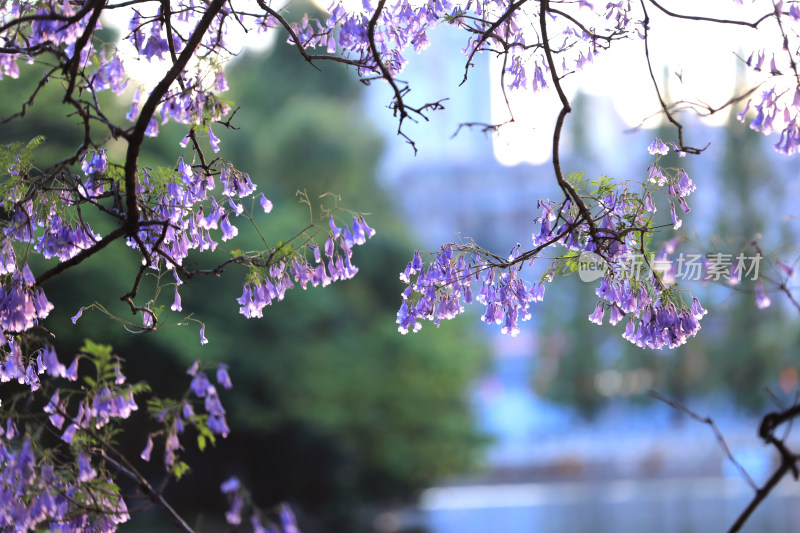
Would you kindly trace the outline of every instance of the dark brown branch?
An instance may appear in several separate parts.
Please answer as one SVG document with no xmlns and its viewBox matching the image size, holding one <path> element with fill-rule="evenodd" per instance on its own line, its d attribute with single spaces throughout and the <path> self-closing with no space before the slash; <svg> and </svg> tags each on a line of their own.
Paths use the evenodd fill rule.
<svg viewBox="0 0 800 533">
<path fill-rule="evenodd" d="M 126 234 L 126 230 L 123 225 L 108 234 L 89 248 L 83 250 L 68 260 L 60 263 L 40 275 L 36 280 L 36 285 L 40 286 L 45 282 L 68 269 L 80 263 L 90 257 L 104 248 L 112 242 Z"/>
<path fill-rule="evenodd" d="M 781 19 L 781 12 L 778 5 L 773 1 L 775 19 L 777 23 L 784 43 L 783 48 L 786 52 L 789 60 L 789 63 L 799 87 L 800 87 L 800 73 L 798 73 L 797 65 L 793 54 L 788 47 L 788 38 Z M 772 75 L 780 74 L 772 71 Z M 778 3 L 782 5 L 782 2 Z"/>
<path fill-rule="evenodd" d="M 52 74 L 59 69 L 59 66 L 55 66 L 48 70 L 45 74 L 39 81 L 36 87 L 32 92 L 26 101 L 22 103 L 21 109 L 19 112 L 15 113 L 4 119 L 0 120 L 0 124 L 5 124 L 17 118 L 21 118 L 25 116 L 28 108 L 33 106 L 36 98 L 39 93 L 51 79 Z"/>
<path fill-rule="evenodd" d="M 467 59 L 466 64 L 464 77 L 461 83 L 462 86 L 467 80 L 469 68 L 475 55 L 483 44 L 495 31 L 500 25 L 518 9 L 529 0 L 518 0 L 518 1 L 509 5 L 506 11 L 481 34 Z"/>
<path fill-rule="evenodd" d="M 565 118 L 571 111 L 570 103 L 560 83 L 548 38 L 547 31 L 546 17 L 549 9 L 549 0 L 541 0 L 539 17 L 540 21 L 541 37 L 551 77 L 560 100 L 562 104 L 562 108 L 559 113 L 554 130 L 552 155 L 554 171 L 559 185 L 567 197 L 571 199 L 579 209 L 580 215 L 588 224 L 590 234 L 595 241 L 597 229 L 588 208 L 578 193 L 564 177 L 560 162 L 560 138 Z"/>
<path fill-rule="evenodd" d="M 739 516 L 734 524 L 730 528 L 729 533 L 737 533 L 755 510 L 775 487 L 791 468 L 789 464 L 782 462 L 778 468 L 769 479 L 762 488 L 758 489 L 755 496 Z"/>
<path fill-rule="evenodd" d="M 195 52 L 201 41 L 214 19 L 225 4 L 225 0 L 212 0 L 192 33 L 178 59 L 153 90 L 144 104 L 140 114 L 131 132 L 128 136 L 128 147 L 126 155 L 124 178 L 126 189 L 126 207 L 127 213 L 125 227 L 126 233 L 130 236 L 135 235 L 138 228 L 139 216 L 136 191 L 138 164 L 138 158 L 144 138 L 147 127 L 163 97 L 165 96 L 171 85 L 179 76 Z"/>
<path fill-rule="evenodd" d="M 313 63 L 313 58 L 308 54 L 294 30 L 285 18 L 266 4 L 263 0 L 257 0 L 258 5 L 265 11 L 279 22 L 289 34 L 293 43 L 305 60 L 318 70 L 320 69 Z M 330 56 L 322 56 L 324 59 Z"/>
<path fill-rule="evenodd" d="M 672 17 L 688 20 L 709 22 L 721 24 L 739 25 L 749 27 L 756 29 L 759 24 L 774 14 L 775 13 L 769 13 L 760 17 L 757 21 L 752 23 L 744 21 L 740 21 L 724 19 L 720 19 L 698 16 L 678 14 L 668 10 L 662 6 L 655 0 L 649 0 L 652 4 L 664 13 Z"/>
<path fill-rule="evenodd" d="M 81 35 L 75 43 L 73 50 L 73 56 L 70 62 L 64 66 L 64 72 L 68 80 L 68 85 L 65 92 L 64 102 L 70 102 L 78 75 L 78 71 L 81 61 L 82 51 L 90 39 L 99 20 L 99 18 L 104 8 L 105 0 L 96 0 L 90 4 L 93 10 L 86 27 Z"/>
<path fill-rule="evenodd" d="M 56 20 L 63 21 L 66 23 L 56 31 L 62 31 L 68 26 L 81 20 L 92 8 L 92 3 L 89 2 L 83 5 L 80 10 L 71 16 L 60 15 L 56 13 L 42 14 L 37 14 L 22 16 L 12 20 L 7 23 L 0 26 L 0 33 L 15 26 L 19 27 L 21 24 L 38 20 Z"/>
<path fill-rule="evenodd" d="M 790 408 L 777 413 L 768 413 L 762 420 L 759 430 L 759 436 L 766 442 L 775 446 L 781 456 L 781 463 L 763 487 L 757 490 L 752 500 L 739 516 L 728 532 L 733 533 L 738 532 L 747 520 L 755 510 L 771 492 L 786 474 L 791 471 L 797 480 L 798 472 L 797 466 L 798 456 L 792 453 L 786 446 L 782 439 L 774 437 L 774 431 L 785 422 L 789 422 L 800 415 L 800 405 L 795 404 Z"/>
<path fill-rule="evenodd" d="M 102 455 L 103 459 L 110 464 L 120 472 L 136 482 L 154 504 L 161 506 L 170 517 L 177 527 L 187 533 L 194 533 L 194 531 L 185 521 L 175 509 L 168 503 L 161 493 L 155 490 L 150 484 L 133 466 L 124 455 L 115 449 L 114 447 L 103 440 L 100 441 L 104 448 Z M 107 450 L 114 454 L 117 458 L 117 460 L 111 458 L 106 451 Z"/>
<path fill-rule="evenodd" d="M 390 85 L 394 93 L 393 103 L 390 106 L 396 116 L 399 112 L 399 120 L 397 134 L 406 139 L 406 142 L 410 144 L 416 155 L 417 152 L 416 145 L 402 130 L 404 120 L 410 116 L 403 100 L 403 95 L 410 90 L 406 86 L 402 91 L 398 86 L 392 75 L 382 61 L 375 40 L 375 34 L 377 23 L 384 8 L 386 0 L 380 0 L 375 11 L 369 21 L 367 31 L 367 35 L 369 39 L 370 51 L 382 78 L 386 80 Z M 421 108 L 413 111 L 427 120 L 427 118 L 421 112 L 428 107 L 435 109 L 444 107 L 439 102 L 432 104 L 427 104 Z"/>
<path fill-rule="evenodd" d="M 644 0 L 640 0 L 644 15 L 643 26 L 645 50 L 645 54 L 649 73 L 659 101 L 663 111 L 669 122 L 673 124 L 677 129 L 678 143 L 680 150 L 686 153 L 697 155 L 704 151 L 708 146 L 701 149 L 685 145 L 683 139 L 683 125 L 673 116 L 663 98 L 657 82 L 654 75 L 649 53 L 648 35 L 649 29 L 649 19 Z"/>
<path fill-rule="evenodd" d="M 593 42 L 600 39 L 604 40 L 610 43 L 616 37 L 622 35 L 622 32 L 614 32 L 609 35 L 599 35 L 593 31 L 587 28 L 580 22 L 572 16 L 567 13 L 549 6 L 548 12 L 562 16 L 570 21 L 582 30 L 587 35 L 591 38 Z"/>
<path fill-rule="evenodd" d="M 400 113 L 400 124 L 408 115 L 402 100 L 402 93 L 391 74 L 383 63 L 375 41 L 375 32 L 378 20 L 385 6 L 385 0 L 380 0 L 368 24 L 367 33 L 369 38 L 370 50 L 378 69 L 383 77 L 391 86 L 394 92 L 395 105 L 394 110 Z"/>
</svg>

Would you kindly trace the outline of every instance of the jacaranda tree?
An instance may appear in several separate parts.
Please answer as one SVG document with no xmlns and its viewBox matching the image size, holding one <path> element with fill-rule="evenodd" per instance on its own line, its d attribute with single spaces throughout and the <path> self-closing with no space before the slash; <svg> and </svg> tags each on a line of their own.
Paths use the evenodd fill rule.
<svg viewBox="0 0 800 533">
<path fill-rule="evenodd" d="M 123 240 L 137 256 L 137 272 L 122 299 L 136 318 L 126 326 L 139 333 L 158 329 L 166 314 L 183 312 L 180 287 L 198 276 L 231 275 L 243 278 L 240 311 L 245 318 L 259 318 L 295 290 L 321 286 L 356 276 L 352 250 L 375 234 L 362 215 L 332 204 L 318 209 L 309 199 L 312 222 L 292 236 L 263 233 L 261 250 L 220 252 L 217 242 L 237 239 L 237 224 L 259 224 L 273 206 L 243 170 L 227 159 L 214 131 L 236 126 L 232 103 L 222 97 L 229 86 L 223 68 L 232 31 L 245 30 L 248 39 L 264 38 L 266 32 L 281 30 L 301 61 L 343 63 L 365 83 L 381 81 L 391 88 L 389 107 L 412 154 L 417 148 L 404 127 L 446 106 L 446 101 L 420 102 L 400 76 L 409 56 L 428 47 L 428 33 L 445 24 L 462 30 L 464 79 L 467 84 L 476 54 L 496 56 L 504 91 L 555 91 L 561 105 L 552 135 L 552 174 L 562 196 L 532 206 L 533 236 L 502 256 L 469 242 L 449 243 L 432 255 L 416 253 L 399 276 L 406 283 L 397 317 L 400 333 L 417 332 L 425 320 L 452 319 L 474 300 L 486 307 L 482 320 L 513 336 L 532 315 L 532 305 L 545 300 L 545 286 L 572 272 L 596 272 L 598 302 L 589 319 L 601 325 L 606 312 L 612 325 L 625 321 L 624 338 L 645 350 L 680 346 L 699 331 L 705 311 L 699 300 L 676 286 L 676 263 L 667 262 L 680 240 L 667 237 L 663 250 L 651 251 L 654 234 L 678 230 L 696 184 L 683 169 L 662 167 L 659 160 L 671 151 L 681 156 L 700 156 L 704 150 L 687 143 L 679 113 L 690 110 L 707 116 L 736 105 L 740 120 L 776 139 L 775 150 L 792 157 L 800 142 L 800 34 L 800 1 L 755 2 L 762 14 L 753 20 L 740 19 L 735 1 L 716 17 L 677 12 L 653 0 L 625 0 L 595 5 L 586 0 L 370 2 L 355 6 L 333 3 L 328 20 L 288 21 L 278 4 L 232 0 L 99 0 L 51 2 L 10 1 L 0 7 L 0 65 L 3 77 L 16 78 L 24 68 L 39 79 L 16 114 L 2 118 L 5 129 L 21 123 L 42 94 L 54 87 L 69 119 L 81 126 L 74 150 L 42 168 L 36 157 L 45 140 L 39 137 L 0 147 L 2 221 L 0 306 L 2 406 L 0 525 L 5 530 L 111 531 L 130 518 L 119 480 L 131 480 L 183 530 L 192 529 L 135 466 L 158 449 L 167 473 L 178 478 L 189 468 L 180 458 L 190 426 L 200 449 L 230 433 L 219 389 L 232 387 L 226 366 L 196 363 L 187 370 L 187 392 L 182 398 L 161 398 L 152 390 L 144 407 L 138 399 L 148 386 L 126 382 L 120 358 L 107 346 L 87 341 L 79 356 L 67 362 L 41 322 L 54 309 L 46 294 L 47 282 Z M 576 75 L 598 55 L 612 54 L 619 40 L 640 41 L 664 118 L 674 126 L 674 141 L 655 139 L 648 149 L 654 160 L 638 183 L 563 173 L 560 157 L 561 132 L 571 108 L 561 80 Z M 746 51 L 742 61 L 762 79 L 720 106 L 667 100 L 650 67 L 650 10 L 686 25 L 737 25 L 757 34 L 766 47 Z M 255 531 L 297 531 L 289 508 L 259 509 L 234 477 L 221 486 L 231 502 L 228 523 L 240 524 L 246 506 Z M 765 417 L 759 434 L 776 447 L 784 460 L 733 528 L 737 528 L 785 473 L 796 470 L 796 458 L 774 431 L 800 412 L 794 407 Z M 183 147 L 183 155 L 168 168 L 150 168 L 142 164 L 147 137 L 155 137 L 167 121 L 185 125 L 185 136 L 158 140 Z M 145 407 L 159 427 L 148 435 L 140 458 L 124 456 L 114 444 L 131 412 Z M 695 265 L 707 279 L 731 278 L 750 283 L 751 257 L 716 254 L 703 255 Z M 167 66 L 153 88 L 132 89 L 120 49 L 125 43 L 141 62 Z M 794 265 L 788 257 L 769 283 L 800 309 L 787 284 Z M 127 17 L 127 33 L 112 43 L 100 23 Z M 770 305 L 760 277 L 753 283 L 758 308 Z M 552 262 L 533 280 L 524 268 L 540 259 Z M 207 342 L 201 317 L 191 317 L 200 345 Z M 669 211 L 672 223 L 659 226 L 654 216 L 658 208 Z M 159 281 L 145 290 L 143 280 L 152 274 Z M 754 258 L 762 258 L 759 242 L 751 243 Z M 477 125 L 493 132 L 504 124 Z M 73 323 L 85 310 L 79 302 Z M 733 52 L 747 44 L 731 42 Z M 128 112 L 117 112 L 121 99 Z"/>
</svg>

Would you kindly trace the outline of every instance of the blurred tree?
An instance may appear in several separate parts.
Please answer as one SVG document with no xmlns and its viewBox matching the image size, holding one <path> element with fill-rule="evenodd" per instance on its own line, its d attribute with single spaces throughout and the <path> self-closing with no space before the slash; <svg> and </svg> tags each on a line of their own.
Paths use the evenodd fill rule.
<svg viewBox="0 0 800 533">
<path fill-rule="evenodd" d="M 246 54 L 229 65 L 230 76 L 239 80 L 229 97 L 250 112 L 237 115 L 232 124 L 250 133 L 229 138 L 227 152 L 277 206 L 268 220 L 272 233 L 285 236 L 308 222 L 308 210 L 293 199 L 299 186 L 313 204 L 339 202 L 371 212 L 370 223 L 379 231 L 369 246 L 355 252 L 361 282 L 288 293 L 286 300 L 265 309 L 264 319 L 236 318 L 242 279 L 234 270 L 222 279 L 198 279 L 181 291 L 184 305 L 202 315 L 211 344 L 199 349 L 196 328 L 168 328 L 131 339 L 123 327 L 109 327 L 101 337 L 90 319 L 66 328 L 71 302 L 96 300 L 125 320 L 129 312 L 117 298 L 135 274 L 127 247 L 113 243 L 112 252 L 86 261 L 79 276 L 69 272 L 48 284 L 48 295 L 57 307 L 46 325 L 53 328 L 64 353 L 77 349 L 85 336 L 112 344 L 125 359 L 130 380 L 147 380 L 158 390 L 179 396 L 188 383 L 168 380 L 198 357 L 229 362 L 235 387 L 226 397 L 232 432 L 214 451 L 214 471 L 197 471 L 181 482 L 172 499 L 184 510 L 223 513 L 225 503 L 217 488 L 225 476 L 236 474 L 263 505 L 289 499 L 324 530 L 353 531 L 359 507 L 410 500 L 418 490 L 441 478 L 475 468 L 487 439 L 475 430 L 469 404 L 469 388 L 486 362 L 487 350 L 465 321 L 412 338 L 398 336 L 394 322 L 401 286 L 394 271 L 412 252 L 405 229 L 373 177 L 382 146 L 359 106 L 359 86 L 345 70 L 329 64 L 325 76 L 296 59 L 296 50 L 279 46 L 265 55 Z M 25 124 L 31 135 L 46 134 L 53 162 L 65 145 L 71 148 L 71 126 L 47 120 L 55 100 L 47 100 Z M 153 166 L 174 161 L 179 148 L 176 143 L 154 143 L 147 162 Z M 121 444 L 134 456 L 143 448 L 148 428 L 142 415 L 140 430 L 124 436 Z M 238 246 L 256 245 L 259 234 L 241 222 Z M 17 102 L 2 101 L 0 113 L 7 113 Z M 161 302 L 169 307 L 173 292 L 165 290 Z M 96 280 L 92 287 L 79 282 L 86 279 Z M 194 450 L 185 451 L 191 465 Z M 155 278 L 148 280 L 150 290 L 156 286 Z"/>
<path fill-rule="evenodd" d="M 714 388 L 723 387 L 728 389 L 738 404 L 755 412 L 771 400 L 764 392 L 765 387 L 774 388 L 782 367 L 791 364 L 800 335 L 800 327 L 777 307 L 759 311 L 753 304 L 753 295 L 738 295 L 734 292 L 725 300 L 727 309 L 724 324 L 718 316 L 712 319 L 705 346 L 709 361 L 705 375 L 701 377 L 705 387 Z M 752 241 L 761 241 L 765 225 L 762 206 L 765 201 L 771 203 L 780 196 L 783 187 L 776 169 L 770 165 L 764 153 L 772 148 L 763 136 L 747 128 L 741 128 L 732 113 L 726 130 L 724 154 L 719 173 L 718 195 L 722 198 L 717 210 L 715 234 L 719 236 L 711 246 L 718 246 L 721 252 L 730 254 L 735 263 L 737 255 L 753 256 L 755 251 L 751 246 Z M 768 278 L 774 274 L 769 271 L 769 263 L 761 261 L 759 276 Z M 753 275 L 743 272 L 743 277 L 749 278 Z"/>
<path fill-rule="evenodd" d="M 548 371 L 542 376 L 534 366 L 531 381 L 534 390 L 548 398 L 577 407 L 582 414 L 591 417 L 610 399 L 621 395 L 635 401 L 643 397 L 647 389 L 632 390 L 617 386 L 626 373 L 642 371 L 651 377 L 646 381 L 678 401 L 686 401 L 691 395 L 720 393 L 738 405 L 754 411 L 761 408 L 771 400 L 764 392 L 765 386 L 779 393 L 777 378 L 783 370 L 795 368 L 792 359 L 792 347 L 797 345 L 800 329 L 778 308 L 759 310 L 754 306 L 752 296 L 744 297 L 714 284 L 708 285 L 708 291 L 725 298 L 727 310 L 724 316 L 711 317 L 695 341 L 665 354 L 641 350 L 625 342 L 608 339 L 603 330 L 588 322 L 585 316 L 594 309 L 578 309 L 582 301 L 591 300 L 591 294 L 581 293 L 581 287 L 563 283 L 549 289 L 549 296 L 574 304 L 561 306 L 557 315 L 548 312 L 538 330 L 543 339 L 538 353 Z M 715 186 L 720 200 L 711 226 L 704 230 L 717 236 L 712 243 L 693 243 L 704 252 L 718 249 L 734 258 L 741 252 L 751 255 L 750 243 L 761 238 L 764 227 L 759 206 L 780 195 L 781 179 L 763 152 L 771 149 L 762 135 L 741 126 L 732 114 L 722 136 L 723 148 L 717 173 L 720 177 Z M 574 100 L 575 113 L 579 116 L 569 130 L 582 167 L 592 167 L 592 157 L 584 135 L 586 97 L 579 94 Z M 604 394 L 598 388 L 598 374 L 606 370 L 616 371 L 621 380 Z M 671 152 L 659 161 L 663 167 L 685 168 L 691 174 L 690 162 Z M 654 134 L 668 140 L 674 131 L 663 122 Z M 660 209 L 656 216 L 656 224 L 669 224 L 669 214 Z M 684 216 L 684 224 L 698 225 L 689 213 Z M 559 333 L 558 323 L 571 332 L 568 336 Z M 735 241 L 726 236 L 738 236 Z"/>
</svg>

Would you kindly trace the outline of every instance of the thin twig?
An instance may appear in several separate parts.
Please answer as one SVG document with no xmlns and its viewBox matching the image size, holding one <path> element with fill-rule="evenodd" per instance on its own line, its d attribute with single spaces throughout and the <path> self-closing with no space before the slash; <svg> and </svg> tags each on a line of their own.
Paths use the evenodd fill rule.
<svg viewBox="0 0 800 533">
<path fill-rule="evenodd" d="M 665 403 L 689 416 L 696 421 L 709 425 L 715 434 L 721 446 L 727 457 L 736 468 L 751 487 L 757 492 L 759 490 L 757 485 L 741 464 L 734 458 L 720 430 L 714 421 L 709 417 L 703 417 L 697 414 L 684 405 L 673 400 L 667 398 L 652 390 L 648 392 L 650 396 Z"/>
</svg>

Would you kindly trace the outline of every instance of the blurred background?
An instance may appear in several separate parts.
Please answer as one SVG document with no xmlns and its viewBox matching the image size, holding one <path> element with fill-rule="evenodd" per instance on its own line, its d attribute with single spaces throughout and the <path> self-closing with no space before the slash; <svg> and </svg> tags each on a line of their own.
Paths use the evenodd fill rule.
<svg viewBox="0 0 800 533">
<path fill-rule="evenodd" d="M 648 395 L 651 389 L 715 420 L 735 457 L 759 484 L 765 480 L 777 460 L 756 436 L 761 414 L 795 400 L 800 329 L 795 312 L 775 293 L 771 308 L 757 311 L 751 287 L 689 284 L 709 311 L 699 336 L 680 349 L 658 353 L 642 351 L 621 339 L 622 327 L 595 326 L 586 319 L 595 306 L 594 287 L 571 278 L 552 283 L 518 338 L 505 337 L 479 320 L 479 308 L 437 329 L 428 322 L 420 333 L 401 337 L 394 322 L 403 286 L 397 277 L 416 249 L 434 251 L 441 243 L 468 237 L 501 255 L 531 236 L 538 198 L 559 197 L 547 159 L 557 104 L 546 97 L 517 102 L 539 124 L 532 134 L 523 123 L 491 138 L 477 128 L 457 130 L 460 122 L 496 123 L 504 119 L 489 58 L 477 60 L 467 84 L 458 88 L 464 66 L 458 37 L 444 28 L 430 36 L 433 45 L 402 74 L 411 84 L 412 103 L 450 98 L 441 112 L 406 130 L 420 149 L 417 155 L 397 134 L 386 87 L 359 85 L 353 72 L 334 64 L 321 64 L 321 73 L 300 60 L 281 34 L 267 50 L 246 51 L 227 66 L 238 131 L 218 131 L 224 156 L 249 175 L 276 208 L 260 220 L 262 231 L 280 240 L 304 226 L 308 210 L 296 201 L 298 188 L 314 200 L 327 192 L 340 195 L 343 206 L 365 213 L 377 236 L 355 251 L 357 278 L 322 289 L 296 290 L 253 321 L 239 315 L 236 301 L 246 272 L 230 271 L 220 278 L 196 279 L 182 288 L 183 307 L 205 323 L 209 345 L 199 346 L 196 323 L 136 336 L 102 313 L 88 311 L 74 327 L 68 320 L 80 306 L 96 301 L 124 319 L 129 311 L 118 301 L 138 268 L 134 253 L 121 244 L 47 284 L 47 294 L 56 306 L 46 325 L 55 333 L 62 361 L 88 338 L 115 346 L 132 381 L 145 380 L 162 396 L 179 396 L 189 385 L 183 371 L 196 359 L 228 363 L 235 389 L 222 394 L 233 433 L 203 454 L 184 450 L 193 472 L 167 488 L 166 494 L 200 531 L 221 531 L 226 504 L 218 485 L 235 474 L 263 507 L 287 500 L 296 511 L 302 531 L 439 533 L 604 531 L 699 532 L 726 530 L 752 496 L 711 429 Z M 685 116 L 690 143 L 710 147 L 702 157 L 662 160 L 668 166 L 683 166 L 697 184 L 684 225 L 689 251 L 737 253 L 756 237 L 764 249 L 784 257 L 797 234 L 798 159 L 776 155 L 768 140 L 730 117 L 704 123 Z M 642 180 L 652 159 L 645 150 L 655 136 L 674 141 L 674 130 L 652 119 L 639 128 L 621 111 L 628 93 L 599 90 L 591 78 L 569 89 L 574 106 L 563 141 L 564 170 Z M 76 144 L 73 127 L 54 96 L 42 95 L 28 118 L 0 131 L 0 143 L 44 135 L 49 139 L 40 155 L 42 167 Z M 748 524 L 747 531 L 790 532 L 800 527 L 797 484 L 782 484 Z M 174 165 L 184 131 L 168 125 L 145 145 L 145 165 Z M 17 109 L 36 82 L 34 65 L 18 80 L 4 80 L 8 96 L 0 102 L 3 117 Z M 119 443 L 137 457 L 152 426 L 140 411 Z M 148 511 L 122 531 L 171 530 L 157 511 Z M 257 246 L 257 233 L 241 223 L 237 247 Z M 153 463 L 139 465 L 157 484 L 165 475 L 155 454 Z M 772 256 L 761 264 L 766 289 L 778 275 Z M 289 13 L 295 19 L 314 7 L 293 3 Z M 664 66 L 664 83 L 676 77 L 673 67 Z M 120 156 L 125 145 L 109 148 L 110 158 Z"/>
</svg>

